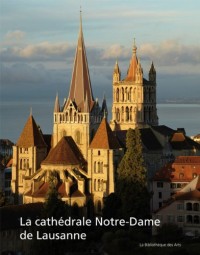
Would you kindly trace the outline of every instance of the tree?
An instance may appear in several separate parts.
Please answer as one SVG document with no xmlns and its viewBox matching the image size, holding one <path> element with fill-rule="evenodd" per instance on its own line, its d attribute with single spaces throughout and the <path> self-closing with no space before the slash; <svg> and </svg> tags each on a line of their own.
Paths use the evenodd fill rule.
<svg viewBox="0 0 200 255">
<path fill-rule="evenodd" d="M 45 217 L 52 217 L 57 218 L 67 216 L 69 209 L 67 205 L 66 205 L 64 201 L 62 201 L 58 192 L 57 187 L 58 181 L 54 174 L 51 174 L 49 178 L 49 189 L 46 200 L 44 204 L 43 215 Z"/>
<path fill-rule="evenodd" d="M 121 161 L 117 170 L 117 181 L 116 190 L 117 194 L 121 200 L 122 204 L 121 211 L 122 216 L 126 218 L 133 216 L 141 218 L 145 218 L 149 213 L 150 195 L 147 189 L 147 178 L 146 169 L 144 165 L 144 161 L 142 151 L 142 145 L 139 128 L 134 129 L 136 130 L 130 129 L 127 131 L 126 140 L 126 152 L 124 156 Z"/>
</svg>

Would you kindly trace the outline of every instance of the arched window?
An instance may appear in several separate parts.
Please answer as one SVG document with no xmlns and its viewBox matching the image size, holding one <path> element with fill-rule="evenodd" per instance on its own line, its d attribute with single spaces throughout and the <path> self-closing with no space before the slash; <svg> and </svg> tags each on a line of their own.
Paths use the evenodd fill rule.
<svg viewBox="0 0 200 255">
<path fill-rule="evenodd" d="M 94 191 L 98 190 L 97 189 L 97 185 L 96 187 L 97 182 L 96 184 L 96 178 L 94 181 Z"/>
<path fill-rule="evenodd" d="M 94 173 L 96 173 L 96 160 L 94 163 Z"/>
<path fill-rule="evenodd" d="M 71 107 L 69 112 L 70 120 L 71 122 L 72 120 L 72 109 Z"/>
<path fill-rule="evenodd" d="M 130 89 L 129 96 L 129 100 L 131 103 L 132 99 L 132 87 Z"/>
<path fill-rule="evenodd" d="M 98 186 L 97 189 L 99 191 L 101 191 L 101 186 L 100 179 L 98 179 L 97 186 Z"/>
<path fill-rule="evenodd" d="M 116 111 L 116 119 L 119 123 L 120 119 L 120 115 L 119 108 L 117 108 Z"/>
<path fill-rule="evenodd" d="M 103 186 L 104 183 L 102 178 L 101 183 L 101 190 L 102 192 L 104 187 Z"/>
<path fill-rule="evenodd" d="M 192 215 L 187 215 L 186 220 L 187 223 L 192 223 L 193 222 Z"/>
<path fill-rule="evenodd" d="M 124 99 L 124 88 L 122 86 L 121 93 L 121 100 L 123 103 Z"/>
<path fill-rule="evenodd" d="M 200 217 L 197 215 L 195 215 L 193 219 L 194 224 L 200 224 Z"/>
<path fill-rule="evenodd" d="M 193 210 L 195 211 L 199 211 L 199 203 L 194 203 L 193 206 Z"/>
<path fill-rule="evenodd" d="M 20 159 L 20 169 L 22 169 L 22 159 Z"/>
<path fill-rule="evenodd" d="M 103 162 L 101 162 L 101 168 L 100 166 L 101 169 L 101 173 L 103 173 Z"/>
<path fill-rule="evenodd" d="M 188 202 L 186 205 L 186 210 L 191 211 L 192 209 L 192 203 Z"/>
<path fill-rule="evenodd" d="M 121 110 L 121 120 L 123 123 L 124 119 L 124 107 L 122 107 Z"/>
<path fill-rule="evenodd" d="M 117 88 L 116 93 L 116 101 L 119 102 L 119 88 Z"/>
<path fill-rule="evenodd" d="M 128 99 L 128 95 L 127 86 L 125 89 L 125 101 L 129 100 Z"/>
<path fill-rule="evenodd" d="M 102 172 L 101 171 L 100 161 L 99 163 L 98 161 L 98 173 Z"/>
<path fill-rule="evenodd" d="M 132 107 L 130 107 L 130 121 L 134 120 L 132 118 Z"/>
<path fill-rule="evenodd" d="M 129 121 L 129 109 L 130 108 L 126 107 L 126 115 L 125 120 L 128 121 Z"/>
</svg>

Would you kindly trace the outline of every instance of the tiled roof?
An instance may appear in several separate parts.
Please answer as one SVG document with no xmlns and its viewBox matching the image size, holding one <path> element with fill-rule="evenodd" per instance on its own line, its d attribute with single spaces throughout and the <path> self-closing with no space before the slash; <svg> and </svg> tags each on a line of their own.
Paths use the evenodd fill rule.
<svg viewBox="0 0 200 255">
<path fill-rule="evenodd" d="M 127 75 L 125 79 L 125 80 L 130 81 L 135 81 L 136 77 L 136 71 L 138 63 L 137 55 L 136 54 L 137 48 L 134 44 L 133 49 L 133 51 L 132 58 L 131 58 L 129 67 Z"/>
<path fill-rule="evenodd" d="M 95 149 L 93 148 L 104 149 L 117 149 L 121 147 L 117 139 L 114 135 L 108 123 L 107 122 L 106 118 L 103 118 L 101 123 L 90 145 L 90 148 Z"/>
<path fill-rule="evenodd" d="M 81 112 L 85 112 L 85 104 L 86 102 L 89 107 L 90 112 L 92 108 L 95 103 L 93 96 L 91 84 L 90 79 L 89 71 L 85 47 L 84 42 L 82 27 L 82 20 L 80 23 L 80 28 L 77 47 L 75 57 L 73 70 L 70 88 L 69 95 L 69 99 L 70 99 L 75 102 L 78 108 Z"/>
<path fill-rule="evenodd" d="M 167 164 L 159 170 L 156 173 L 153 179 L 156 181 L 178 181 L 180 182 L 191 181 L 195 176 L 200 174 L 200 156 L 180 156 L 175 159 L 175 161 Z"/>
<path fill-rule="evenodd" d="M 162 149 L 162 145 L 161 145 L 156 137 L 150 128 L 143 128 L 145 129 L 140 129 L 141 138 L 143 146 L 144 149 L 151 150 L 160 150 Z M 114 131 L 114 133 L 118 139 L 119 142 L 125 149 L 126 145 L 126 135 L 127 131 L 125 130 L 116 130 L 118 131 Z"/>
<path fill-rule="evenodd" d="M 47 147 L 47 145 L 45 143 L 42 135 L 38 128 L 36 123 L 32 115 L 30 115 L 19 138 L 17 142 L 17 146 L 22 147 L 29 147 L 33 146 L 42 147 Z"/>
<path fill-rule="evenodd" d="M 200 144 L 199 144 L 190 138 L 184 135 L 183 133 L 175 132 L 172 136 L 170 140 L 170 143 L 173 149 L 178 150 L 191 150 L 195 148 L 196 149 L 200 150 Z"/>
<path fill-rule="evenodd" d="M 182 193 L 180 192 L 178 193 L 174 196 L 175 200 L 189 200 L 200 201 L 200 191 L 196 189 L 196 190 L 191 191 L 186 193 Z"/>
<path fill-rule="evenodd" d="M 74 165 L 81 165 L 85 164 L 85 160 L 84 160 L 83 156 L 80 151 L 73 139 L 69 136 L 66 136 L 62 138 L 55 147 L 51 149 L 48 155 L 44 161 L 43 160 L 42 164 L 55 164 Z"/>
<path fill-rule="evenodd" d="M 142 142 L 145 147 L 149 150 L 160 150 L 162 149 L 162 145 L 161 145 L 156 137 L 150 128 L 143 128 L 145 129 L 140 129 L 141 137 Z"/>
<path fill-rule="evenodd" d="M 172 136 L 170 135 L 174 134 L 175 130 L 172 129 L 164 125 L 161 125 L 157 126 L 152 126 L 151 128 L 159 133 L 163 134 L 165 136 Z"/>
</svg>

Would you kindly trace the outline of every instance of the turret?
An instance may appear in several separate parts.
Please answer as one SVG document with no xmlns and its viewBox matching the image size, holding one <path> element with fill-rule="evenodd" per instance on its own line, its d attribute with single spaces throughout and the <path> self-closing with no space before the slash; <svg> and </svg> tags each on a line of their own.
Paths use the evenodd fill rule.
<svg viewBox="0 0 200 255">
<path fill-rule="evenodd" d="M 136 70 L 136 83 L 142 83 L 143 81 L 143 70 L 141 66 L 140 60 L 138 60 L 138 62 Z"/>
<path fill-rule="evenodd" d="M 118 62 L 116 61 L 113 73 L 113 83 L 118 83 L 119 82 L 121 78 L 121 74 L 118 64 Z"/>
<path fill-rule="evenodd" d="M 149 72 L 149 81 L 154 82 L 156 82 L 156 70 L 155 70 L 153 62 L 152 62 Z"/>
<path fill-rule="evenodd" d="M 54 113 L 60 112 L 60 106 L 59 102 L 58 93 L 56 96 L 54 108 Z"/>
</svg>

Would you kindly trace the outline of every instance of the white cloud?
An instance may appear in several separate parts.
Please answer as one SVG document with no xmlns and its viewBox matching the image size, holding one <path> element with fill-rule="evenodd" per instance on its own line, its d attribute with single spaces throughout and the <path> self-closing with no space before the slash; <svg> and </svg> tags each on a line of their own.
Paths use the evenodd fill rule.
<svg viewBox="0 0 200 255">
<path fill-rule="evenodd" d="M 105 49 L 103 53 L 102 54 L 101 59 L 106 60 L 113 59 L 115 60 L 119 58 L 123 58 L 123 59 L 128 57 L 131 56 L 131 51 L 123 46 L 122 45 L 114 44 L 115 45 L 111 45 L 109 48 Z"/>
<path fill-rule="evenodd" d="M 23 39 L 25 35 L 25 32 L 24 32 L 20 30 L 16 30 L 14 31 L 10 31 L 5 35 L 5 39 L 6 41 L 19 40 Z"/>
</svg>

